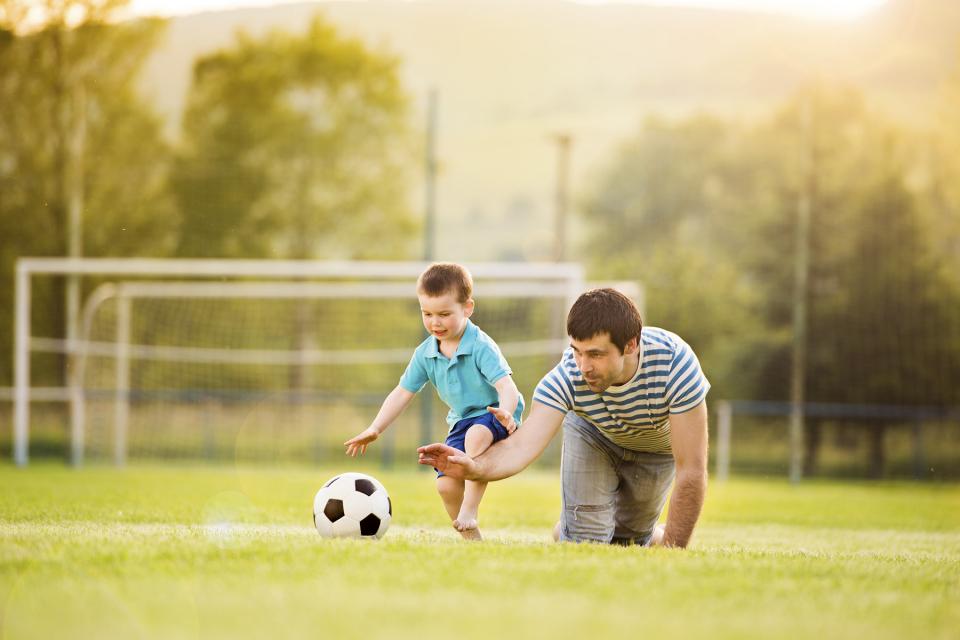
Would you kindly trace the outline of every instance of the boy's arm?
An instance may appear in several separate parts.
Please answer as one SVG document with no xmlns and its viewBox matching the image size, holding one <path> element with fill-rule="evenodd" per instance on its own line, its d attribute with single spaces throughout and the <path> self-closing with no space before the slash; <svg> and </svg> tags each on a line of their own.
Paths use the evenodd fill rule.
<svg viewBox="0 0 960 640">
<path fill-rule="evenodd" d="M 344 443 L 347 455 L 354 456 L 364 453 L 368 445 L 377 439 L 382 432 L 395 420 L 411 401 L 415 394 L 398 385 L 385 399 L 376 417 L 367 429 Z"/>
<path fill-rule="evenodd" d="M 499 379 L 494 385 L 499 397 L 499 407 L 500 411 L 494 413 L 503 426 L 509 433 L 513 433 L 516 429 L 517 425 L 513 415 L 519 402 L 519 391 L 511 375 L 508 374 Z"/>
</svg>

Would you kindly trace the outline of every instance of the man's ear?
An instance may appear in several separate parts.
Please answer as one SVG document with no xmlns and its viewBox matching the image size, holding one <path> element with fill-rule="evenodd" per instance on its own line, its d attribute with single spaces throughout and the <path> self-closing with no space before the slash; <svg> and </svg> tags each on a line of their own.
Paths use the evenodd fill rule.
<svg viewBox="0 0 960 640">
<path fill-rule="evenodd" d="M 474 311 L 475 305 L 474 299 L 470 298 L 464 304 L 464 314 L 467 318 L 471 317 Z"/>
<path fill-rule="evenodd" d="M 623 355 L 633 355 L 638 352 L 639 348 L 639 342 L 637 336 L 629 340 L 624 346 Z"/>
</svg>

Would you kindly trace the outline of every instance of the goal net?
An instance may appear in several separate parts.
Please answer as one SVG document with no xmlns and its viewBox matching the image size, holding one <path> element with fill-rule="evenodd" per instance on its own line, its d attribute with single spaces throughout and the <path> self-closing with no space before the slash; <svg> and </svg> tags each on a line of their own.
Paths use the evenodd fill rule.
<svg viewBox="0 0 960 640">
<path fill-rule="evenodd" d="M 342 442 L 369 425 L 385 396 L 397 383 L 414 349 L 425 337 L 415 293 L 415 279 L 426 263 L 346 263 L 231 261 L 31 261 L 32 275 L 81 275 L 87 278 L 74 340 L 27 335 L 18 347 L 18 384 L 23 350 L 27 367 L 59 352 L 69 361 L 70 453 L 75 464 L 85 459 L 111 459 L 122 465 L 130 458 L 148 458 L 319 461 L 342 454 Z M 581 268 L 573 264 L 468 264 L 475 279 L 475 323 L 495 339 L 512 367 L 519 388 L 527 399 L 540 376 L 555 364 L 565 345 L 563 321 L 570 302 L 584 287 Z M 387 463 L 397 451 L 410 452 L 418 443 L 443 437 L 446 409 L 428 386 L 377 446 Z M 25 463 L 28 428 L 18 425 L 22 432 L 18 462 Z"/>
</svg>

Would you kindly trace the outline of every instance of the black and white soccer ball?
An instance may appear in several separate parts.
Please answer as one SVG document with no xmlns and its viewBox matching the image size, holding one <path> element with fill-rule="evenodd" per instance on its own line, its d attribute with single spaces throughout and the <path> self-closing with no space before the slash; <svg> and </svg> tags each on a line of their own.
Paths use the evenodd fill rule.
<svg viewBox="0 0 960 640">
<path fill-rule="evenodd" d="M 313 507 L 315 527 L 322 537 L 331 538 L 336 537 L 378 539 L 384 535 L 389 527 L 392 517 L 392 504 L 386 490 L 381 483 L 369 475 L 353 472 L 349 472 L 332 477 L 316 494 Z"/>
</svg>

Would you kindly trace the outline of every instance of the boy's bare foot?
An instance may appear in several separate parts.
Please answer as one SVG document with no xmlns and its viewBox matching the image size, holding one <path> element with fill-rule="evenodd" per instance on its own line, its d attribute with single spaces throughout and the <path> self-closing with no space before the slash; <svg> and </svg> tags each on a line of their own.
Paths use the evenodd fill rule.
<svg viewBox="0 0 960 640">
<path fill-rule="evenodd" d="M 473 541 L 482 541 L 483 539 L 480 530 L 477 528 L 473 528 L 471 529 L 464 529 L 459 531 L 463 539 Z"/>
<path fill-rule="evenodd" d="M 478 521 L 475 514 L 472 515 L 461 512 L 452 524 L 455 529 L 460 532 L 463 538 L 469 540 L 483 540 L 478 527 Z"/>
</svg>

